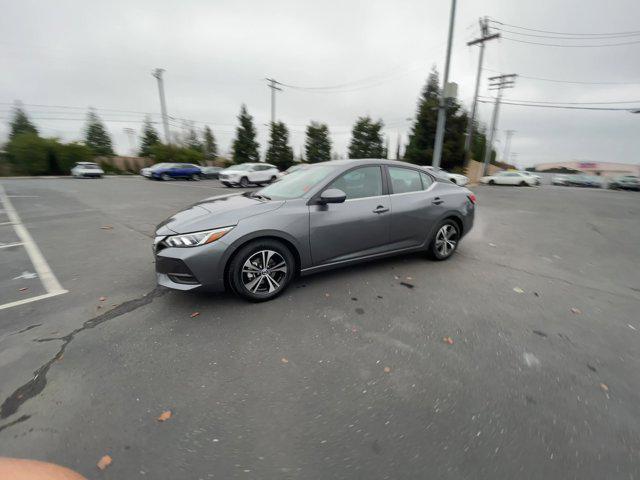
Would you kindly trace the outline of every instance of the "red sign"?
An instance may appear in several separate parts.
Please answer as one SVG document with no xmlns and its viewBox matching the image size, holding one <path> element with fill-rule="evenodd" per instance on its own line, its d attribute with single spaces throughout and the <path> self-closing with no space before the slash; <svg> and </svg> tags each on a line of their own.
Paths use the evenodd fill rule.
<svg viewBox="0 0 640 480">
<path fill-rule="evenodd" d="M 579 162 L 578 167 L 578 168 L 583 169 L 596 169 L 597 167 L 597 163 L 595 162 Z"/>
</svg>

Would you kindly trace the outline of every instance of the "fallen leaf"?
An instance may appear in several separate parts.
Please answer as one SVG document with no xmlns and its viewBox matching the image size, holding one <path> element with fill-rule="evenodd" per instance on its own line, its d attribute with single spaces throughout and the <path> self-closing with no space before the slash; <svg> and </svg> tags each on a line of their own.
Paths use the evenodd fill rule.
<svg viewBox="0 0 640 480">
<path fill-rule="evenodd" d="M 23 287 L 18 290 L 22 292 L 24 291 L 27 291 L 28 289 L 28 287 Z"/>
<path fill-rule="evenodd" d="M 330 294 L 329 293 L 325 293 L 325 297 L 330 297 Z"/>
<path fill-rule="evenodd" d="M 99 299 L 99 301 L 103 302 L 106 301 L 107 298 L 103 296 L 102 295 Z"/>
<path fill-rule="evenodd" d="M 515 292 L 520 294 L 524 293 L 524 290 L 522 288 L 518 287 L 514 287 L 513 290 Z"/>
<path fill-rule="evenodd" d="M 113 226 L 111 225 L 107 225 L 99 227 L 104 230 L 112 230 L 113 228 Z"/>
<path fill-rule="evenodd" d="M 171 410 L 167 410 L 163 412 L 155 419 L 159 422 L 163 422 L 169 419 L 172 415 L 172 411 Z"/>
<path fill-rule="evenodd" d="M 357 327 L 353 326 L 351 328 L 351 332 L 353 333 L 357 333 L 358 329 L 357 331 Z"/>
<path fill-rule="evenodd" d="M 285 364 L 289 363 L 288 359 L 284 357 L 282 359 L 281 357 L 281 362 Z"/>
<path fill-rule="evenodd" d="M 628 327 L 633 330 L 637 330 L 636 327 L 632 326 L 634 325 L 628 324 Z"/>
<path fill-rule="evenodd" d="M 447 336 L 443 338 L 443 342 L 444 342 L 450 345 L 453 345 L 454 343 L 453 339 L 449 336 Z"/>
<path fill-rule="evenodd" d="M 64 354 L 60 354 L 60 355 L 56 360 L 57 362 L 58 360 L 58 362 L 63 360 L 64 356 Z"/>
<path fill-rule="evenodd" d="M 200 315 L 200 312 L 193 312 L 190 316 L 190 318 L 194 318 Z"/>
<path fill-rule="evenodd" d="M 384 367 L 384 369 L 383 369 L 385 373 L 389 373 L 391 372 L 391 368 L 389 367 Z"/>
<path fill-rule="evenodd" d="M 412 280 L 413 280 L 413 278 L 409 276 L 405 277 L 405 279 L 409 281 Z"/>
<path fill-rule="evenodd" d="M 491 247 L 496 247 L 497 245 L 493 243 L 492 243 L 487 244 Z"/>
<path fill-rule="evenodd" d="M 100 470 L 104 470 L 113 462 L 112 457 L 108 455 L 105 455 L 98 461 L 97 466 Z"/>
<path fill-rule="evenodd" d="M 574 314 L 580 314 L 582 313 L 580 309 L 573 307 L 569 310 Z"/>
<path fill-rule="evenodd" d="M 600 387 L 603 391 L 607 392 L 609 391 L 609 387 L 605 384 L 604 383 L 600 383 Z"/>
</svg>

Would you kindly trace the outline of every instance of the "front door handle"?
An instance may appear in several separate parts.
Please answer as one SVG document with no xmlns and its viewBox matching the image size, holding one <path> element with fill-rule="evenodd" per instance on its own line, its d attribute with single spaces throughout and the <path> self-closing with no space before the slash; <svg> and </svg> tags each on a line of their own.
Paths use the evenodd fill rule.
<svg viewBox="0 0 640 480">
<path fill-rule="evenodd" d="M 389 211 L 389 208 L 379 205 L 373 211 L 373 213 L 380 214 Z"/>
<path fill-rule="evenodd" d="M 440 197 L 436 197 L 432 200 L 432 204 L 436 205 L 440 205 L 440 204 L 444 203 L 444 199 L 443 201 Z"/>
</svg>

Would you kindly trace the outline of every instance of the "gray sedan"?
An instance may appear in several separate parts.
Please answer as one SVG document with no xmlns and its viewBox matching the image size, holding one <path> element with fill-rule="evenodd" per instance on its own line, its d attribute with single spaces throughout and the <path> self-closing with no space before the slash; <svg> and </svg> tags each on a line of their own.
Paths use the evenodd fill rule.
<svg viewBox="0 0 640 480">
<path fill-rule="evenodd" d="M 158 226 L 154 243 L 157 278 L 160 285 L 180 290 L 198 289 L 216 291 L 228 288 L 250 301 L 267 301 L 282 293 L 295 275 L 304 275 L 402 253 L 424 251 L 436 260 L 445 260 L 454 253 L 460 241 L 473 225 L 476 198 L 470 190 L 437 177 L 414 165 L 388 160 L 367 159 L 333 161 L 310 165 L 286 176 L 276 183 L 256 191 L 212 197 L 176 214 Z"/>
</svg>

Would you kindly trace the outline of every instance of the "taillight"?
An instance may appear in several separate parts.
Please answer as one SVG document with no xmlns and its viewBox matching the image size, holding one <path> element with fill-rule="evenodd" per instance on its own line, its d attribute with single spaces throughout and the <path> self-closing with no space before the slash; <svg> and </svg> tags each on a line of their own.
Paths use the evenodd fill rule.
<svg viewBox="0 0 640 480">
<path fill-rule="evenodd" d="M 475 205 L 477 200 L 475 194 L 471 193 L 468 195 L 468 199 Z"/>
</svg>

